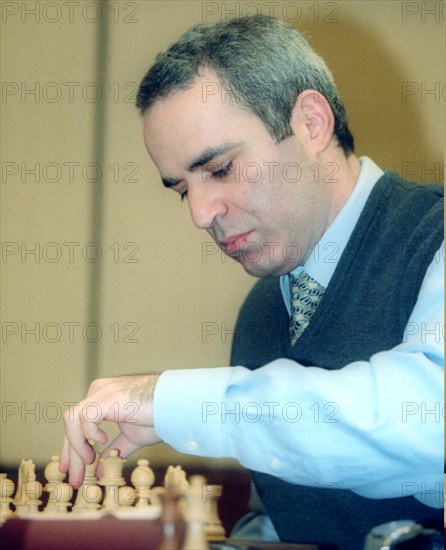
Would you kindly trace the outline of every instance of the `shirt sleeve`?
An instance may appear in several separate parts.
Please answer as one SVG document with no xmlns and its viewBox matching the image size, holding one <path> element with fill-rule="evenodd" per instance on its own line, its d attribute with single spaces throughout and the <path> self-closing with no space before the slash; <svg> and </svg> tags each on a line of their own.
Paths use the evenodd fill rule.
<svg viewBox="0 0 446 550">
<path fill-rule="evenodd" d="M 367 361 L 354 362 L 339 370 L 331 371 L 316 367 L 306 367 L 287 359 L 278 359 L 252 372 L 244 366 L 164 371 L 157 384 L 154 399 L 155 428 L 161 438 L 180 452 L 209 457 L 234 457 L 247 468 L 273 475 L 291 483 L 352 490 L 367 498 L 384 498 L 413 496 L 429 506 L 443 507 L 443 457 L 444 447 L 443 424 L 443 387 L 444 343 L 443 279 L 444 247 L 438 251 L 426 274 L 417 301 L 407 325 L 402 342 L 391 350 L 376 353 Z"/>
</svg>

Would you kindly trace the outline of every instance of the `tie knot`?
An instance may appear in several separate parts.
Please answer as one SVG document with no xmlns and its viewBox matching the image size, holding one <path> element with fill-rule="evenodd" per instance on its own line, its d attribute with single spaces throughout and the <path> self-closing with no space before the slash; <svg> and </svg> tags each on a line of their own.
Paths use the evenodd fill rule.
<svg viewBox="0 0 446 550">
<path fill-rule="evenodd" d="M 324 292 L 325 288 L 321 285 L 306 272 L 302 271 L 297 275 L 291 273 L 289 274 L 290 290 L 292 295 L 298 292 L 304 294 L 309 294 L 316 293 L 320 295 Z"/>
</svg>

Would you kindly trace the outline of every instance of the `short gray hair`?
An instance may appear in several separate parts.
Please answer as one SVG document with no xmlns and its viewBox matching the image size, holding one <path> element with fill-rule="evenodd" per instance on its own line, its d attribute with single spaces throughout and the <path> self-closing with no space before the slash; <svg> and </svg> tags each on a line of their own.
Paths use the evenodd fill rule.
<svg viewBox="0 0 446 550">
<path fill-rule="evenodd" d="M 273 138 L 279 142 L 293 134 L 290 124 L 291 113 L 297 97 L 305 90 L 312 89 L 321 93 L 328 102 L 333 112 L 335 121 L 334 134 L 346 154 L 354 151 L 354 140 L 348 126 L 344 105 L 330 71 L 321 57 L 316 54 L 302 35 L 277 19 L 261 15 L 255 15 L 211 24 L 199 24 L 188 31 L 165 52 L 158 54 L 154 63 L 141 82 L 137 96 L 136 104 L 141 113 L 145 114 L 156 100 L 163 98 L 177 91 L 190 88 L 197 77 L 206 69 L 212 70 L 218 75 L 221 85 L 230 101 L 235 101 L 259 117 Z"/>
</svg>

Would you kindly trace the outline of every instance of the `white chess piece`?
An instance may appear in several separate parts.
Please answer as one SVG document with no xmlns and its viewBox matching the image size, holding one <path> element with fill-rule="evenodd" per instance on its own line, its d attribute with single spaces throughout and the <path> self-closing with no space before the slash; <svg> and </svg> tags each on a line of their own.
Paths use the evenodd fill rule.
<svg viewBox="0 0 446 550">
<path fill-rule="evenodd" d="M 104 510 L 111 511 L 119 507 L 119 487 L 126 485 L 122 474 L 125 459 L 119 457 L 119 451 L 116 449 L 111 449 L 107 458 L 101 458 L 100 461 L 103 466 L 103 477 L 100 478 L 98 483 L 106 488 L 102 506 Z"/>
<path fill-rule="evenodd" d="M 137 493 L 135 488 L 126 485 L 119 487 L 118 496 L 119 506 L 126 508 L 131 507 L 135 504 L 137 497 Z"/>
<path fill-rule="evenodd" d="M 180 465 L 175 466 L 169 465 L 166 471 L 164 478 L 164 488 L 171 488 L 181 495 L 178 501 L 178 506 L 180 514 L 184 517 L 186 508 L 186 503 L 184 497 L 189 488 L 189 483 L 186 477 L 186 473 L 185 472 Z"/>
<path fill-rule="evenodd" d="M 96 470 L 100 457 L 100 453 L 96 452 L 95 455 L 95 459 L 92 464 L 86 465 L 84 480 L 78 490 L 73 512 L 78 513 L 93 512 L 99 510 L 101 507 L 100 503 L 103 497 L 102 489 L 98 484 L 98 479 L 96 476 Z"/>
<path fill-rule="evenodd" d="M 137 466 L 133 471 L 131 477 L 131 481 L 137 491 L 138 499 L 136 507 L 146 507 L 150 505 L 151 501 L 151 488 L 155 480 L 154 472 L 149 466 L 149 461 L 146 459 L 138 459 Z"/>
<path fill-rule="evenodd" d="M 189 487 L 189 483 L 186 478 L 186 474 L 180 465 L 175 466 L 169 465 L 166 471 L 164 479 L 164 487 L 170 486 L 174 488 L 181 493 L 185 493 Z"/>
<path fill-rule="evenodd" d="M 71 486 L 63 481 L 67 475 L 59 470 L 60 459 L 59 455 L 53 455 L 50 463 L 46 467 L 44 473 L 47 483 L 43 490 L 49 493 L 49 496 L 47 504 L 44 510 L 45 513 L 66 513 L 68 508 L 72 506 L 71 499 L 73 495 L 73 490 Z"/>
<path fill-rule="evenodd" d="M 206 522 L 207 513 L 206 504 L 203 497 L 206 484 L 205 478 L 201 476 L 192 476 L 190 480 L 190 485 L 189 490 L 185 493 L 185 497 L 187 504 L 185 515 L 186 527 L 186 531 L 183 550 L 208 550 L 209 546 L 205 534 L 204 526 Z"/>
<path fill-rule="evenodd" d="M 206 484 L 204 490 L 203 497 L 206 508 L 206 519 L 204 527 L 205 534 L 208 541 L 218 541 L 225 540 L 226 535 L 218 513 L 218 500 L 221 496 L 222 492 L 222 485 L 216 485 Z"/>
<path fill-rule="evenodd" d="M 38 513 L 38 508 L 43 502 L 39 500 L 42 493 L 42 484 L 36 480 L 35 470 L 35 466 L 32 460 L 26 460 L 22 459 L 19 469 L 18 477 L 17 490 L 13 502 L 16 509 L 16 513 L 19 517 L 26 516 Z"/>
<path fill-rule="evenodd" d="M 11 496 L 14 492 L 14 484 L 12 480 L 8 479 L 6 473 L 0 473 L 0 526 L 8 519 L 14 516 L 14 513 L 10 506 L 13 500 Z"/>
</svg>

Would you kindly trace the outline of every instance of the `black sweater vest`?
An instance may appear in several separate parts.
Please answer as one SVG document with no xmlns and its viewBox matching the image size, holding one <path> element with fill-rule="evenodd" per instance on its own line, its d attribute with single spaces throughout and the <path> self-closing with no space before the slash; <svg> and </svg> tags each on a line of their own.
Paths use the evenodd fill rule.
<svg viewBox="0 0 446 550">
<path fill-rule="evenodd" d="M 304 365 L 315 365 L 327 369 L 339 369 L 355 360 L 367 360 L 376 352 L 387 350 L 402 342 L 404 330 L 417 298 L 419 290 L 427 269 L 443 240 L 443 186 L 418 185 L 402 180 L 395 173 L 386 173 L 380 178 L 370 195 L 321 301 L 309 325 L 294 347 L 289 346 L 289 319 L 280 290 L 278 278 L 262 279 L 256 283 L 241 309 L 234 336 L 231 364 L 256 369 L 278 358 L 293 359 Z M 425 525 L 442 526 L 444 512 L 425 506 L 412 497 L 389 499 L 368 499 L 348 490 L 327 489 L 293 485 L 266 474 L 252 472 L 254 483 L 282 541 L 300 543 L 311 543 L 341 550 L 361 550 L 366 534 L 374 525 L 398 519 L 414 519 Z"/>
</svg>

